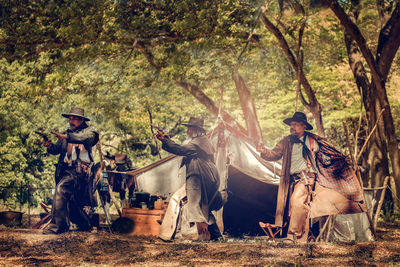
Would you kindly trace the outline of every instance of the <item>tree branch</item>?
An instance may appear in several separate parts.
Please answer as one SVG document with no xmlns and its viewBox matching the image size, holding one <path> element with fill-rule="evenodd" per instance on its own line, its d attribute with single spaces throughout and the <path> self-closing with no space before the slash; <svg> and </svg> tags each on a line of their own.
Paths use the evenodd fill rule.
<svg viewBox="0 0 400 267">
<path fill-rule="evenodd" d="M 400 44 L 400 5 L 398 2 L 391 16 L 383 28 L 381 29 L 378 42 L 376 61 L 381 74 L 382 80 L 386 80 L 387 76 L 389 72 L 395 56 L 399 48 Z"/>
<path fill-rule="evenodd" d="M 255 144 L 263 144 L 262 132 L 259 123 L 257 116 L 256 110 L 254 104 L 250 91 L 247 86 L 237 69 L 234 69 L 232 73 L 232 77 L 235 83 L 236 89 L 238 93 L 243 113 L 246 123 L 248 132 L 251 139 L 253 139 Z"/>
<path fill-rule="evenodd" d="M 373 78 L 376 82 L 378 88 L 382 89 L 382 83 L 381 76 L 376 67 L 375 59 L 371 51 L 368 46 L 366 41 L 361 32 L 357 26 L 347 15 L 343 9 L 336 0 L 324 0 L 335 14 L 338 18 L 346 30 L 351 34 L 353 38 L 357 43 L 370 69 Z"/>
<path fill-rule="evenodd" d="M 201 103 L 210 111 L 213 115 L 218 116 L 219 109 L 211 99 L 206 95 L 204 93 L 201 89 L 194 85 L 184 81 L 176 81 L 176 84 L 183 88 L 190 93 Z M 222 109 L 221 110 L 221 114 L 222 119 L 232 127 L 243 134 L 248 135 L 247 131 L 232 117 L 227 112 Z"/>
</svg>

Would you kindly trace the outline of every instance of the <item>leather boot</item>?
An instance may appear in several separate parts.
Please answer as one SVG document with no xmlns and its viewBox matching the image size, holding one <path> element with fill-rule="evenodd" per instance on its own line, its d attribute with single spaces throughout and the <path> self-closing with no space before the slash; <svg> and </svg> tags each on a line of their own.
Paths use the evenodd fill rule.
<svg viewBox="0 0 400 267">
<path fill-rule="evenodd" d="M 196 222 L 196 224 L 198 232 L 198 241 L 209 241 L 210 239 L 210 232 L 208 230 L 208 223 Z"/>
<path fill-rule="evenodd" d="M 216 241 L 224 239 L 221 233 L 217 224 L 216 223 L 212 223 L 214 224 L 208 225 L 208 230 L 210 234 L 210 240 L 212 241 Z"/>
</svg>

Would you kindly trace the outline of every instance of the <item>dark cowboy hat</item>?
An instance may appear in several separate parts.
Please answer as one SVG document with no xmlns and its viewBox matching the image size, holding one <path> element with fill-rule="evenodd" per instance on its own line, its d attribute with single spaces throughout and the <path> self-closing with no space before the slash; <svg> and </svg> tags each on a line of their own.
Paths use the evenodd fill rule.
<svg viewBox="0 0 400 267">
<path fill-rule="evenodd" d="M 203 127 L 204 127 L 204 120 L 200 118 L 190 117 L 188 122 L 183 122 L 182 125 L 186 126 L 195 127 L 199 128 L 205 131 Z"/>
<path fill-rule="evenodd" d="M 307 118 L 305 114 L 301 112 L 295 112 L 293 116 L 291 118 L 287 118 L 284 120 L 283 121 L 284 123 L 290 126 L 291 122 L 293 121 L 297 122 L 301 122 L 305 124 L 306 126 L 306 130 L 312 130 L 313 128 L 313 126 L 307 122 Z"/>
<path fill-rule="evenodd" d="M 66 118 L 69 118 L 69 116 L 74 116 L 83 118 L 86 121 L 90 121 L 90 119 L 85 117 L 84 114 L 84 109 L 77 107 L 71 107 L 70 112 L 68 113 L 63 113 L 62 116 Z"/>
</svg>

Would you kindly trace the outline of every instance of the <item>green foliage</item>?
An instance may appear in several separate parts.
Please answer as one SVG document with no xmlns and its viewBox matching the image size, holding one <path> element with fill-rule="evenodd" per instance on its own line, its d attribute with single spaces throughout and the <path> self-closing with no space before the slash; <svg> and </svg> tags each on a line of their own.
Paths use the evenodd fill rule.
<svg viewBox="0 0 400 267">
<path fill-rule="evenodd" d="M 296 75 L 276 41 L 259 20 L 260 7 L 272 18 L 280 16 L 278 2 L 221 0 L 215 1 L 194 1 L 190 0 L 164 1 L 103 0 L 99 1 L 22 1 L 1 1 L 0 36 L 0 172 L 0 186 L 28 185 L 36 187 L 53 185 L 54 164 L 56 157 L 47 155 L 33 131 L 39 129 L 45 132 L 66 129 L 66 121 L 60 114 L 69 110 L 72 105 L 84 107 L 92 125 L 100 131 L 103 150 L 112 153 L 127 153 L 136 166 L 140 167 L 159 159 L 149 154 L 155 143 L 150 126 L 150 115 L 153 123 L 174 134 L 177 141 L 183 141 L 185 128 L 178 124 L 190 116 L 204 117 L 211 130 L 216 120 L 196 99 L 177 85 L 176 81 L 184 80 L 198 86 L 216 105 L 220 105 L 220 88 L 224 87 L 222 107 L 241 124 L 245 125 L 231 71 L 237 67 L 251 91 L 266 144 L 272 147 L 288 130 L 281 120 L 292 115 L 297 102 L 297 110 L 307 112 L 296 97 Z M 304 70 L 323 108 L 323 118 L 328 137 L 343 145 L 342 120 L 354 121 L 360 114 L 360 98 L 348 65 L 342 27 L 330 12 L 322 8 L 307 8 L 308 18 L 303 40 Z M 366 1 L 361 9 L 360 27 L 373 45 L 377 37 L 377 13 L 371 1 Z M 290 47 L 295 48 L 301 14 L 291 11 L 280 19 L 280 24 Z M 400 125 L 398 119 L 400 112 L 398 95 L 400 66 L 395 63 L 387 85 L 396 125 Z M 0 195 L 6 196 L 6 192 L 0 188 Z M 254 38 L 247 43 L 250 32 Z"/>
<path fill-rule="evenodd" d="M 19 58 L 28 57 L 33 54 L 37 54 L 38 50 L 44 51 L 58 47 L 69 47 L 81 45 L 99 38 L 103 27 L 103 12 L 107 1 L 47 1 L 43 0 L 27 1 L 1 1 L 1 10 L 0 23 L 2 39 L 6 40 L 0 47 L 0 55 L 7 58 Z"/>
</svg>

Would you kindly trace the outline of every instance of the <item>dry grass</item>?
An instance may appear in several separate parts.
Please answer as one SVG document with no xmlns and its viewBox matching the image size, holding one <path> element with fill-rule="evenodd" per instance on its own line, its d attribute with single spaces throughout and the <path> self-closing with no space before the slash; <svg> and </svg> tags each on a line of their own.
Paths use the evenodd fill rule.
<svg viewBox="0 0 400 267">
<path fill-rule="evenodd" d="M 306 245 L 298 245 L 279 243 L 271 243 L 262 238 L 252 239 L 228 239 L 224 242 L 211 243 L 189 242 L 175 242 L 167 243 L 155 238 L 111 234 L 105 231 L 94 231 L 90 233 L 72 232 L 60 235 L 42 235 L 41 230 L 37 230 L 0 227 L 0 266 L 129 266 L 142 265 L 149 266 L 291 266 L 395 266 L 400 264 L 400 222 L 382 225 L 377 229 L 378 240 L 374 242 L 336 244 L 326 243 L 313 243 Z"/>
</svg>

